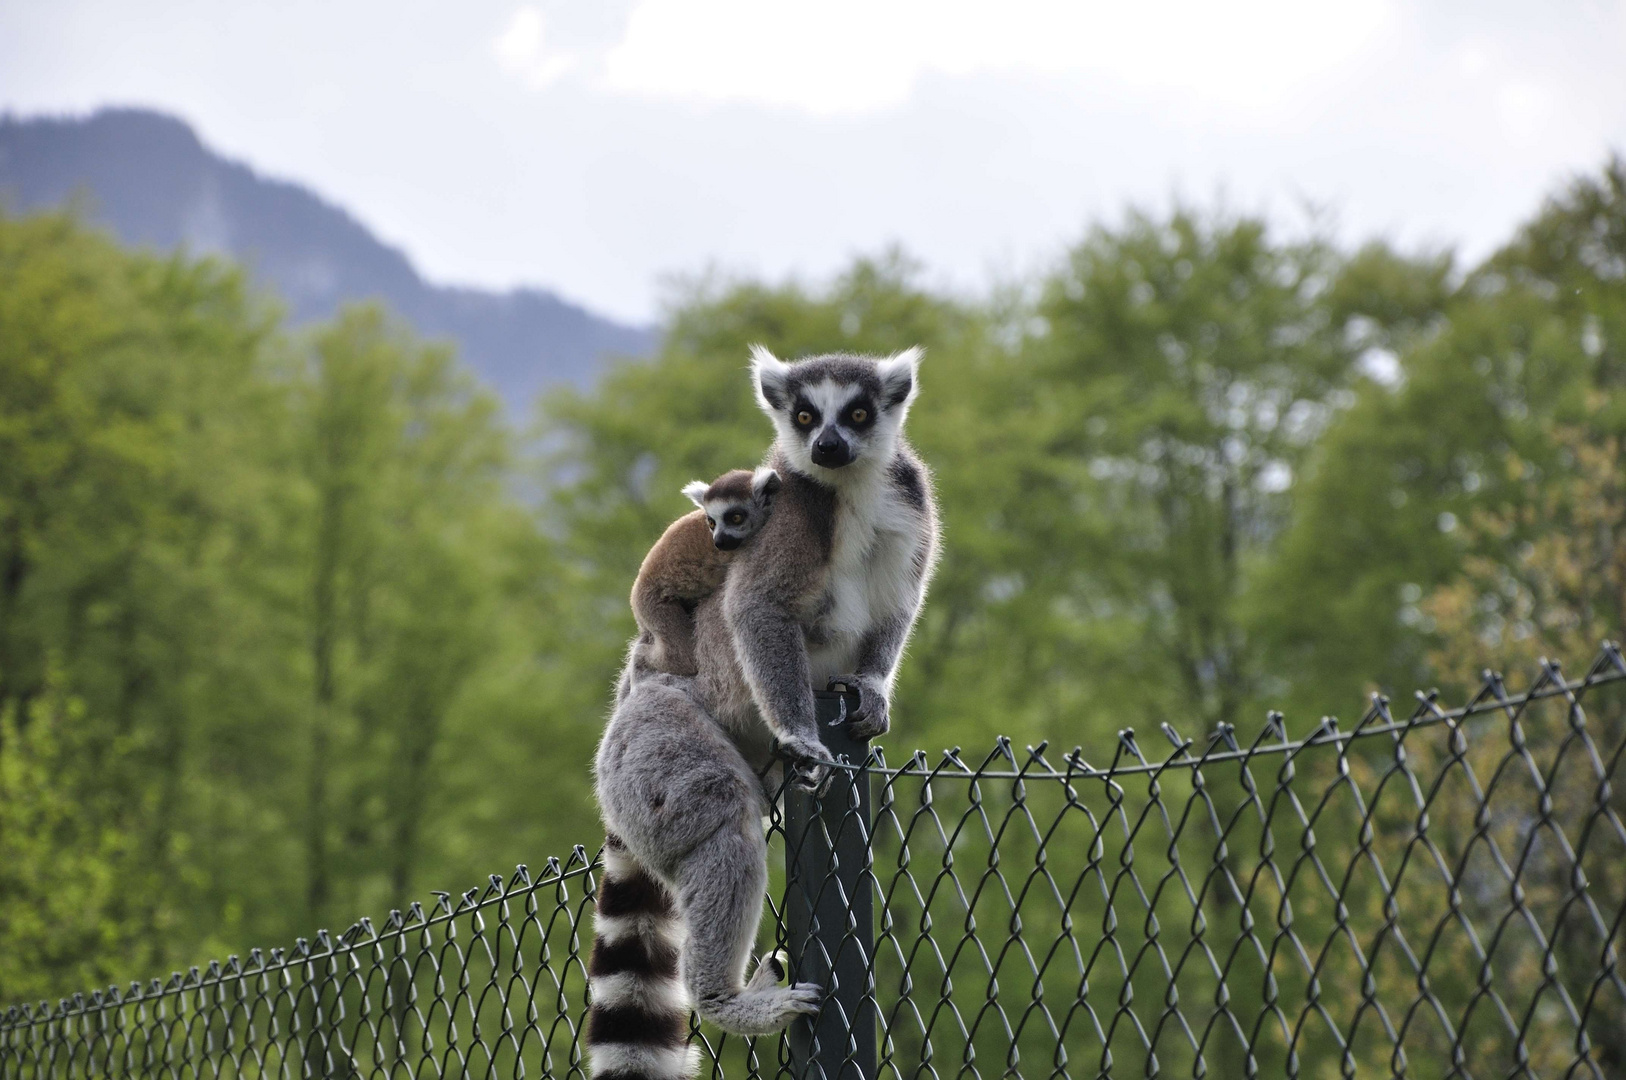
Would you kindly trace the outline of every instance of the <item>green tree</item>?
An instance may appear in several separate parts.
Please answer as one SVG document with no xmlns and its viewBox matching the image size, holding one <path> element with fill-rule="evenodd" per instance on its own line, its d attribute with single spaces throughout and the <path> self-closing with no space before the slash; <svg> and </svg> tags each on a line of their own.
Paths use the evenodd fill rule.
<svg viewBox="0 0 1626 1080">
<path fill-rule="evenodd" d="M 312 932 L 320 921 L 388 910 L 430 884 L 477 878 L 502 859 L 535 861 L 577 839 L 591 819 L 583 756 L 562 767 L 533 702 L 547 698 L 545 614 L 537 599 L 553 555 L 512 481 L 509 441 L 492 402 L 442 348 L 423 345 L 375 311 L 353 311 L 312 335 L 281 334 L 276 313 L 247 295 L 236 272 L 214 263 L 129 254 L 63 216 L 0 222 L 0 776 L 0 839 L 10 870 L 0 881 L 0 952 L 20 958 L 3 972 L 5 996 L 83 989 L 83 980 L 138 975 Z M 562 824 L 533 812 L 532 795 L 563 769 L 577 816 Z M 56 919 L 67 903 L 83 914 Z"/>
<path fill-rule="evenodd" d="M 1354 358 L 1323 297 L 1340 269 L 1335 253 L 1321 243 L 1276 244 L 1259 221 L 1214 219 L 1179 210 L 1164 222 L 1134 214 L 1119 230 L 1097 229 L 1071 253 L 1066 266 L 1047 280 L 1038 311 L 1049 331 L 1034 343 L 1026 420 L 1036 437 L 1030 451 L 1051 481 L 1021 496 L 1038 502 L 1029 512 L 1066 531 L 1016 569 L 1036 592 L 1025 621 L 1046 619 L 1075 644 L 1074 655 L 1056 658 L 1076 670 L 1044 672 L 1040 682 L 1072 681 L 1074 693 L 1107 694 L 1134 715 L 1187 728 L 1238 722 L 1263 678 L 1241 605 L 1249 579 L 1279 533 L 1294 472 L 1352 377 Z"/>
<path fill-rule="evenodd" d="M 1575 459 L 1555 433 L 1579 423 L 1600 437 L 1623 430 L 1622 339 L 1626 332 L 1626 169 L 1616 160 L 1598 176 L 1577 179 L 1499 252 L 1452 290 L 1425 266 L 1382 291 L 1416 298 L 1397 344 L 1400 379 L 1387 385 L 1369 381 L 1316 447 L 1296 501 L 1293 522 L 1260 593 L 1261 626 L 1271 637 L 1273 667 L 1295 672 L 1304 708 L 1354 707 L 1361 691 L 1377 688 L 1401 695 L 1430 680 L 1430 623 L 1418 600 L 1458 574 L 1466 557 L 1506 560 L 1540 522 L 1527 512 L 1537 489 L 1573 470 Z M 1483 532 L 1459 526 L 1485 512 L 1530 523 L 1492 548 Z"/>
<path fill-rule="evenodd" d="M 524 520 L 505 487 L 509 450 L 495 401 L 454 364 L 448 349 L 420 344 L 373 307 L 346 311 L 315 335 L 298 395 L 299 458 L 310 496 L 301 526 L 308 593 L 301 610 L 309 649 L 310 703 L 304 759 L 305 924 L 385 904 L 404 905 L 424 863 L 423 824 L 437 794 L 442 744 L 453 709 L 495 646 L 493 630 L 515 527 Z"/>
<path fill-rule="evenodd" d="M 117 795 L 96 783 L 100 765 L 129 753 L 130 745 L 94 746 L 101 734 L 87 720 L 81 703 L 63 698 L 48 682 L 36 690 L 26 707 L 13 704 L 0 714 L 0 736 L 6 748 L 0 756 L 0 974 L 0 999 L 12 1003 L 39 1000 L 68 988 L 101 986 L 149 966 L 163 951 L 141 909 L 145 898 L 130 895 L 119 871 L 132 860 L 129 809 Z"/>
<path fill-rule="evenodd" d="M 278 388 L 261 377 L 273 320 L 246 297 L 237 274 L 217 264 L 129 255 L 62 216 L 0 221 L 0 564 L 0 710 L 10 726 L 0 756 L 22 755 L 15 777 L 45 769 L 47 780 L 12 787 L 7 815 L 18 821 L 49 820 L 54 799 L 76 799 L 84 817 L 73 834 L 89 847 L 62 852 L 62 863 L 116 876 L 122 894 L 104 956 L 80 958 L 107 971 L 121 969 L 119 941 L 141 938 L 152 947 L 142 954 L 161 961 L 195 948 L 208 932 L 188 917 L 206 864 L 196 858 L 209 830 L 207 808 L 243 761 L 214 741 L 214 731 L 240 730 L 244 742 L 268 716 L 278 650 L 249 599 L 263 579 L 261 489 L 276 482 L 264 468 L 277 435 Z M 58 729 L 42 744 L 29 731 L 43 717 Z"/>
</svg>

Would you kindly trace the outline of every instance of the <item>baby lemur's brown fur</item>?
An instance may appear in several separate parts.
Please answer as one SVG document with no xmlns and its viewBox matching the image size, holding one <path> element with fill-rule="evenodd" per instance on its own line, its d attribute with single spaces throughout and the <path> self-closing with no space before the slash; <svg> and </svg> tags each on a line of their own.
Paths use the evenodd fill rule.
<svg viewBox="0 0 1626 1080">
<path fill-rule="evenodd" d="M 633 587 L 631 604 L 641 632 L 634 646 L 635 660 L 643 667 L 689 677 L 696 674 L 693 616 L 694 605 L 722 587 L 734 551 L 766 523 L 781 480 L 771 468 L 726 472 L 709 485 L 695 480 L 682 490 L 700 508 L 673 522 L 647 554 Z"/>
</svg>

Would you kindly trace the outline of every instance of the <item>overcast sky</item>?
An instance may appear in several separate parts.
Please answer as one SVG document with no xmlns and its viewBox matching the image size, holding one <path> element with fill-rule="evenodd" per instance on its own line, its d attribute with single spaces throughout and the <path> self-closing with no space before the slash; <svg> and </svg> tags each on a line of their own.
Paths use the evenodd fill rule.
<svg viewBox="0 0 1626 1080">
<path fill-rule="evenodd" d="M 0 107 L 20 114 L 82 112 L 106 103 L 152 105 L 188 118 L 212 146 L 269 174 L 301 181 L 348 209 L 440 283 L 541 285 L 625 319 L 656 316 L 667 276 L 707 269 L 816 278 L 899 241 L 943 283 L 969 290 L 1049 264 L 1091 222 L 1116 219 L 1129 204 L 1165 209 L 1173 198 L 1267 213 L 1294 229 L 1320 207 L 1347 241 L 1380 234 L 1408 245 L 1453 245 L 1471 257 L 1486 253 L 1563 178 L 1626 148 L 1626 3 L 1354 0 L 1148 0 L 1107 2 L 907 0 L 569 0 L 565 2 L 369 0 L 0 0 Z"/>
</svg>

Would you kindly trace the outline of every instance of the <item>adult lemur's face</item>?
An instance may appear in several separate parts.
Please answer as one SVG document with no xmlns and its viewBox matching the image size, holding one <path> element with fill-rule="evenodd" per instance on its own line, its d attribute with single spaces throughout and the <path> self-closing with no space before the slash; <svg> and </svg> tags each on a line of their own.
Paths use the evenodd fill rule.
<svg viewBox="0 0 1626 1080">
<path fill-rule="evenodd" d="M 917 348 L 883 359 L 838 354 L 818 356 L 787 365 L 759 346 L 753 348 L 753 365 L 759 403 L 774 421 L 781 445 L 798 468 L 814 476 L 827 475 L 860 462 L 884 462 L 891 457 L 909 407 L 917 391 L 917 369 L 922 350 Z"/>
</svg>

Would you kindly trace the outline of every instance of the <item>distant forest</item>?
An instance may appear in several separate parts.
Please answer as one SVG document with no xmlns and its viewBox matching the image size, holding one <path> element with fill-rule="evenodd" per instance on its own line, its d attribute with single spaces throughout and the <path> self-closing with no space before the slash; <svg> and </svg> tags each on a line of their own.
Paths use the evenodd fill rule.
<svg viewBox="0 0 1626 1080">
<path fill-rule="evenodd" d="M 181 119 L 148 110 L 107 108 L 83 118 L 0 117 L 0 209 L 16 214 L 73 206 L 128 245 L 239 260 L 253 281 L 274 290 L 296 325 L 329 318 L 345 303 L 377 299 L 426 336 L 454 343 L 462 358 L 518 416 L 539 390 L 563 383 L 589 387 L 607 356 L 645 356 L 655 348 L 652 329 L 619 324 L 537 288 L 502 292 L 430 285 L 401 252 L 380 241 L 354 217 L 297 184 L 270 179 L 213 152 Z"/>
<path fill-rule="evenodd" d="M 760 460 L 771 434 L 746 381 L 747 345 L 761 341 L 782 356 L 927 347 L 910 435 L 935 473 L 944 514 L 944 560 L 900 676 L 887 755 L 1045 739 L 1102 760 L 1125 726 L 1255 730 L 1272 708 L 1299 734 L 1326 714 L 1359 715 L 1368 693 L 1437 685 L 1459 698 L 1487 665 L 1523 675 L 1538 654 L 1584 659 L 1626 622 L 1626 167 L 1616 161 L 1558 191 L 1479 266 L 1439 253 L 1282 238 L 1263 221 L 1191 207 L 1128 214 L 1091 229 L 1030 286 L 977 301 L 934 293 L 922 268 L 898 252 L 864 259 L 819 286 L 741 280 L 698 285 L 676 306 L 649 359 L 610 364 L 596 382 L 555 387 L 510 417 L 449 346 L 425 343 L 400 311 L 352 305 L 313 325 L 291 324 L 228 261 L 132 251 L 63 213 L 0 218 L 0 1002 L 38 999 L 282 943 L 500 872 L 600 841 L 587 770 L 631 623 L 627 592 L 646 548 L 685 506 L 681 485 Z"/>
</svg>

